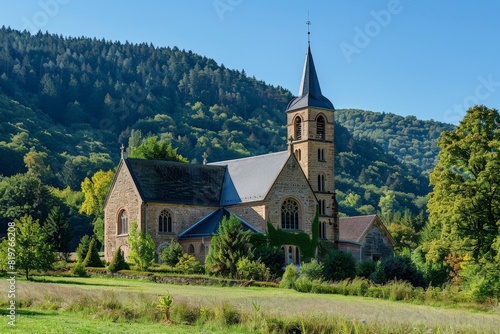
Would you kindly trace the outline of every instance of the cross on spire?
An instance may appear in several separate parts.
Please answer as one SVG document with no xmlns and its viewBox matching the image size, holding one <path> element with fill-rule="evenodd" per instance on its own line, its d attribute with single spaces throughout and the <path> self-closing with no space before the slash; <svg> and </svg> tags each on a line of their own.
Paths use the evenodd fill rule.
<svg viewBox="0 0 500 334">
<path fill-rule="evenodd" d="M 125 148 L 123 144 L 123 142 L 120 148 L 121 152 L 121 159 L 124 159 L 124 152 Z"/>
<path fill-rule="evenodd" d="M 308 44 L 310 44 L 310 29 L 311 21 L 309 19 L 309 11 L 308 13 L 308 20 L 306 21 L 308 38 Z"/>
</svg>

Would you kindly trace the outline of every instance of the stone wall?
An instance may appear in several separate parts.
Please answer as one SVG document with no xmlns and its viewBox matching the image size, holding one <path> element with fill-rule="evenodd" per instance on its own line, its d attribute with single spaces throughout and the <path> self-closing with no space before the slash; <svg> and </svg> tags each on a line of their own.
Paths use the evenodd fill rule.
<svg viewBox="0 0 500 334">
<path fill-rule="evenodd" d="M 316 212 L 317 201 L 307 181 L 304 176 L 300 166 L 293 157 L 290 157 L 271 189 L 266 197 L 268 204 L 268 217 L 270 222 L 276 227 L 281 227 L 281 204 L 289 197 L 293 198 L 299 202 L 301 214 L 299 215 L 300 223 L 300 229 L 309 234 L 312 234 L 312 225 Z"/>
<path fill-rule="evenodd" d="M 362 261 L 371 260 L 376 260 L 391 256 L 393 255 L 393 248 L 387 236 L 383 232 L 379 226 L 373 225 L 366 235 L 363 242 L 362 253 Z"/>
<path fill-rule="evenodd" d="M 126 259 L 128 257 L 129 249 L 127 242 L 128 234 L 118 235 L 117 233 L 119 213 L 123 210 L 127 211 L 129 222 L 129 228 L 132 222 L 141 222 L 141 206 L 142 202 L 139 194 L 134 184 L 130 173 L 124 162 L 121 161 L 106 203 L 104 210 L 104 225 L 105 260 L 110 262 L 117 248 L 122 248 Z"/>
</svg>

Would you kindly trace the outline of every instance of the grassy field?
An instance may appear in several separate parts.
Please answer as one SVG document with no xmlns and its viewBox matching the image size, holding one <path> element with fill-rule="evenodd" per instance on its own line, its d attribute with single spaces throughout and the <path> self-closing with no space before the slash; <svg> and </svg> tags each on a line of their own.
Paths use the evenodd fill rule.
<svg viewBox="0 0 500 334">
<path fill-rule="evenodd" d="M 7 301 L 5 292 L 0 297 L 3 312 L 0 333 L 159 333 L 250 333 L 266 327 L 262 318 L 291 319 L 305 319 L 312 323 L 333 322 L 345 330 L 339 332 L 366 333 L 500 333 L 500 307 L 487 312 L 461 308 L 443 308 L 367 298 L 335 295 L 301 294 L 293 290 L 270 288 L 211 287 L 201 286 L 160 284 L 146 281 L 104 278 L 37 277 L 38 282 L 17 281 L 16 301 L 18 306 L 16 328 L 7 325 L 6 309 Z M 217 311 L 228 307 L 238 312 L 247 326 L 235 325 L 229 328 L 214 321 L 196 326 L 162 324 L 159 313 L 155 307 L 158 296 L 173 295 L 175 305 L 184 305 L 189 308 L 203 308 Z M 8 291 L 6 279 L 0 282 L 0 291 Z"/>
</svg>

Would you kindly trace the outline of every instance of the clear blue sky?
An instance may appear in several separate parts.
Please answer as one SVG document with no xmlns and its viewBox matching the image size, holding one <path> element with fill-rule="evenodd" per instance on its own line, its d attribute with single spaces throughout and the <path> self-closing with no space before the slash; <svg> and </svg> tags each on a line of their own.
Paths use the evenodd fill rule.
<svg viewBox="0 0 500 334">
<path fill-rule="evenodd" d="M 477 102 L 500 109 L 500 1 L 423 1 L 400 0 L 343 1 L 321 0 L 312 1 L 214 0 L 146 0 L 138 1 L 54 0 L 24 1 L 1 0 L 0 24 L 16 29 L 40 30 L 70 36 L 85 36 L 138 43 L 150 42 L 157 46 L 175 46 L 212 58 L 230 68 L 244 70 L 247 74 L 274 85 L 279 85 L 297 93 L 307 44 L 307 13 L 311 21 L 311 46 L 323 94 L 333 102 L 336 108 L 353 108 L 415 116 L 421 119 L 431 119 L 457 124 L 469 106 Z"/>
</svg>

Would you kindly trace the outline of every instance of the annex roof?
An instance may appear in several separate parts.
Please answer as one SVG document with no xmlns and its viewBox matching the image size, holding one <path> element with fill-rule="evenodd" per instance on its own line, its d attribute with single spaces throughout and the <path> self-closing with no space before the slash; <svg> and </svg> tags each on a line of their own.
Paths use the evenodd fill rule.
<svg viewBox="0 0 500 334">
<path fill-rule="evenodd" d="M 210 237 L 218 231 L 220 224 L 224 218 L 229 219 L 231 214 L 228 210 L 224 208 L 220 208 L 212 212 L 200 220 L 192 226 L 183 232 L 179 234 L 178 239 L 184 239 L 195 238 Z M 254 232 L 260 232 L 253 227 L 253 226 L 242 219 L 240 217 L 236 216 L 240 221 L 242 225 L 243 230 L 250 230 Z"/>
<path fill-rule="evenodd" d="M 181 204 L 201 205 L 208 206 L 219 206 L 222 192 L 222 188 L 226 171 L 225 166 L 209 166 L 160 160 L 136 159 L 129 158 L 124 160 L 132 176 L 143 201 L 150 202 L 163 202 Z"/>
<path fill-rule="evenodd" d="M 239 159 L 210 163 L 211 166 L 227 166 L 221 199 L 221 205 L 231 205 L 241 203 L 263 200 L 267 194 L 288 159 L 288 151 L 280 152 Z"/>
<path fill-rule="evenodd" d="M 344 241 L 361 242 L 368 231 L 373 224 L 374 224 L 377 217 L 376 215 L 365 215 L 367 216 L 344 217 L 339 218 L 339 240 Z"/>
<path fill-rule="evenodd" d="M 307 107 L 314 107 L 326 109 L 335 110 L 331 101 L 322 94 L 320 87 L 319 82 L 315 68 L 310 46 L 308 48 L 304 66 L 303 73 L 298 95 L 297 97 L 290 101 L 286 109 L 286 112 Z"/>
</svg>

